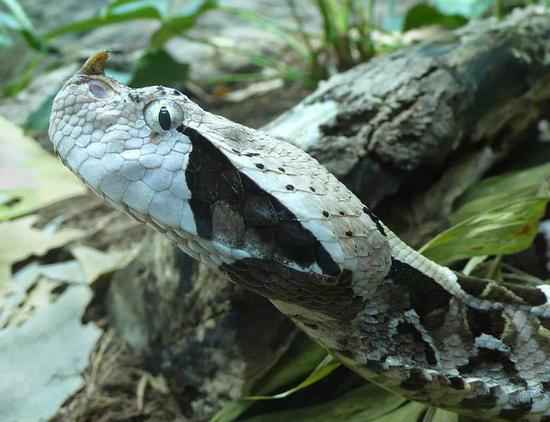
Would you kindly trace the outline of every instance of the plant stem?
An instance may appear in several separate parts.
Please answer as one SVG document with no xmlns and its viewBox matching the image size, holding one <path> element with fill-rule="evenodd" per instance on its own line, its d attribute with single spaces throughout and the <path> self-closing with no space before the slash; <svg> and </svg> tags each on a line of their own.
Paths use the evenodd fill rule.
<svg viewBox="0 0 550 422">
<path fill-rule="evenodd" d="M 494 280 L 497 275 L 501 263 L 502 255 L 498 255 L 489 263 L 489 267 L 487 271 L 487 278 L 493 280 Z"/>
<path fill-rule="evenodd" d="M 309 35 L 306 30 L 304 22 L 302 17 L 298 11 L 297 6 L 295 0 L 287 0 L 287 3 L 292 15 L 292 16 L 296 23 L 298 31 L 303 40 L 304 43 L 311 54 L 313 54 L 315 50 L 312 43 Z"/>
<path fill-rule="evenodd" d="M 325 79 L 328 75 L 328 70 L 319 62 L 319 53 L 315 48 L 307 31 L 302 17 L 299 13 L 295 0 L 287 0 L 287 3 L 293 18 L 297 24 L 298 32 L 302 38 L 308 52 L 308 78 L 304 82 L 306 86 L 313 88 L 317 85 L 320 80 Z"/>
<path fill-rule="evenodd" d="M 502 19 L 504 15 L 504 11 L 503 0 L 495 0 L 494 7 L 494 13 L 497 18 L 497 19 L 501 20 Z"/>
</svg>

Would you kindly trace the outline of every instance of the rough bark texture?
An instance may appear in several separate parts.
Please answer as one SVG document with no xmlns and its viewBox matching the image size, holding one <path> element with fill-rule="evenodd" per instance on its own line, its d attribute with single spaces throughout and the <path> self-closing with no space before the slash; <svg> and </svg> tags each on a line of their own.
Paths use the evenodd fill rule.
<svg viewBox="0 0 550 422">
<path fill-rule="evenodd" d="M 286 137 L 315 156 L 340 178 L 367 203 L 378 206 L 383 218 L 386 210 L 399 207 L 399 219 L 405 214 L 418 225 L 431 220 L 429 232 L 444 223 L 447 211 L 466 186 L 472 183 L 525 139 L 541 116 L 543 107 L 550 97 L 550 15 L 529 9 L 500 22 L 489 20 L 471 25 L 444 38 L 403 49 L 336 76 L 325 83 L 313 94 L 267 127 L 270 132 Z M 178 391 L 192 391 L 196 398 L 191 411 L 197 419 L 205 418 L 220 406 L 222 399 L 240 396 L 274 364 L 295 334 L 294 328 L 265 300 L 231 285 L 220 275 L 207 270 L 172 248 L 160 235 L 152 235 L 143 243 L 141 253 L 129 269 L 117 275 L 110 292 L 110 308 L 115 324 L 124 337 L 166 375 Z M 416 242 L 420 226 L 406 236 Z M 411 201 L 412 193 L 421 195 L 417 202 Z"/>
<path fill-rule="evenodd" d="M 267 130 L 289 139 L 316 157 L 341 179 L 362 199 L 373 207 L 403 192 L 416 194 L 427 189 L 446 170 L 467 155 L 481 154 L 484 159 L 477 174 L 477 178 L 523 140 L 541 116 L 550 96 L 550 62 L 549 58 L 550 15 L 541 13 L 539 9 L 531 8 L 515 13 L 502 22 L 492 19 L 474 23 L 445 37 L 400 50 L 378 58 L 332 78 L 299 105 L 268 125 Z M 423 210 L 423 221 L 441 216 L 439 202 L 431 200 L 435 209 Z M 405 195 L 410 208 L 410 195 Z"/>
<path fill-rule="evenodd" d="M 172 242 L 152 231 L 148 231 L 139 254 L 130 266 L 116 275 L 111 286 L 109 306 L 115 325 L 134 349 L 146 358 L 148 369 L 156 373 L 160 372 L 166 375 L 174 393 L 194 397 L 188 414 L 199 420 L 208 417 L 219 408 L 221 401 L 240 398 L 244 394 L 250 394 L 250 386 L 263 375 L 286 349 L 297 331 L 291 322 L 274 308 L 266 299 L 248 292 L 227 281 L 223 275 L 198 263 L 174 247 Z"/>
</svg>

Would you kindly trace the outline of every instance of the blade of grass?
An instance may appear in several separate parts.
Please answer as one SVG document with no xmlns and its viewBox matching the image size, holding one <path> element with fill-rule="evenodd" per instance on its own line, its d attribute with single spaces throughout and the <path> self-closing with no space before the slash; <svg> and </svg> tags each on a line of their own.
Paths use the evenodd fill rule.
<svg viewBox="0 0 550 422">
<path fill-rule="evenodd" d="M 290 47 L 304 59 L 308 60 L 309 52 L 305 46 L 296 36 L 293 32 L 288 30 L 288 28 L 281 26 L 281 24 L 267 17 L 253 11 L 227 6 L 221 6 L 220 9 L 224 11 L 232 14 L 263 29 L 265 29 L 282 38 L 287 44 Z"/>
<path fill-rule="evenodd" d="M 18 23 L 20 28 L 30 31 L 35 31 L 32 24 L 26 13 L 22 7 L 17 0 L 1 0 L 2 2 L 7 8 L 11 13 L 13 17 Z"/>
<path fill-rule="evenodd" d="M 48 48 L 45 42 L 36 31 L 31 21 L 22 7 L 17 0 L 1 0 L 11 14 L 11 24 L 13 27 L 14 21 L 17 21 L 17 28 L 12 28 L 18 30 L 30 47 L 40 52 L 46 52 Z M 9 15 L 5 15 L 4 21 L 9 21 Z"/>
<path fill-rule="evenodd" d="M 543 216 L 550 197 L 548 182 L 550 178 L 550 165 L 543 165 L 534 168 L 498 176 L 485 180 L 468 190 L 460 200 L 461 206 L 449 217 L 454 226 L 435 237 L 422 248 L 423 253 L 441 263 L 447 263 L 461 259 L 485 255 L 504 255 L 516 253 L 530 246 L 538 230 L 538 223 Z"/>
<path fill-rule="evenodd" d="M 176 36 L 180 36 L 195 25 L 199 17 L 208 11 L 219 7 L 218 0 L 196 0 L 186 4 L 181 10 L 171 14 L 163 21 L 162 26 L 152 35 L 150 43 L 150 48 L 159 48 L 163 47 L 165 43 Z"/>
<path fill-rule="evenodd" d="M 298 336 L 291 348 L 280 361 L 258 384 L 254 390 L 259 395 L 266 395 L 272 392 L 289 385 L 306 376 L 327 356 L 327 352 L 307 337 L 303 336 Z M 231 401 L 221 409 L 211 420 L 211 422 L 233 422 L 256 402 L 253 400 L 243 400 Z"/>
<path fill-rule="evenodd" d="M 123 4 L 117 6 L 117 1 L 116 3 L 101 10 L 98 15 L 90 18 L 74 21 L 66 25 L 63 25 L 45 34 L 45 39 L 53 39 L 62 35 L 70 33 L 89 31 L 95 29 L 109 25 L 139 19 L 147 19 L 162 20 L 163 16 L 162 12 L 163 8 L 161 4 L 151 0 L 144 2 L 139 2 L 141 7 L 133 7 Z"/>
<path fill-rule="evenodd" d="M 288 397 L 296 392 L 308 387 L 325 378 L 342 364 L 331 355 L 327 355 L 311 373 L 307 376 L 308 377 L 296 386 L 279 394 L 264 396 L 249 396 L 244 399 L 251 400 L 261 400 L 282 399 Z"/>
<path fill-rule="evenodd" d="M 538 230 L 538 222 L 543 217 L 549 197 L 538 197 L 509 204 L 491 209 L 481 214 L 470 217 L 438 235 L 424 246 L 421 251 L 428 257 L 440 263 L 447 264 L 454 261 L 475 256 L 501 254 L 505 255 L 516 253 L 530 246 Z"/>
<path fill-rule="evenodd" d="M 379 421 L 384 422 L 415 422 L 424 411 L 427 405 L 411 402 L 407 403 L 406 399 L 390 393 L 372 384 L 367 385 L 357 388 L 335 399 L 321 404 L 298 409 L 259 415 L 248 419 L 244 419 L 244 422 L 270 422 L 289 421 L 312 422 L 332 422 L 336 421 L 359 422 Z"/>
</svg>

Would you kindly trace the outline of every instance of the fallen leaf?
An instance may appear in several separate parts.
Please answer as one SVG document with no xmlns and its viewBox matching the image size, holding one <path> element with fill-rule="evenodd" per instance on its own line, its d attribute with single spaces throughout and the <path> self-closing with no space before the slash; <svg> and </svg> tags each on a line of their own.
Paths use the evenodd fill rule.
<svg viewBox="0 0 550 422">
<path fill-rule="evenodd" d="M 11 276 L 11 268 L 14 263 L 21 261 L 31 256 L 41 256 L 52 249 L 60 247 L 81 236 L 82 231 L 74 229 L 65 229 L 55 232 L 48 230 L 41 230 L 32 227 L 38 217 L 34 215 L 28 217 L 22 218 L 12 221 L 0 223 L 0 233 L 2 233 L 2 242 L 0 242 L 0 290 L 6 286 Z"/>
<path fill-rule="evenodd" d="M 0 116 L 0 165 L 0 221 L 11 219 L 62 199 L 84 193 L 86 189 L 78 179 L 62 166 L 58 160 L 39 146 L 36 141 L 25 136 L 20 128 Z"/>
<path fill-rule="evenodd" d="M 71 248 L 71 252 L 76 259 L 77 259 L 81 266 L 87 283 L 91 284 L 104 274 L 110 273 L 125 267 L 132 259 L 137 254 L 135 250 L 118 251 L 102 252 L 96 249 L 89 247 L 79 245 Z"/>
<path fill-rule="evenodd" d="M 84 310 L 92 296 L 90 288 L 84 285 L 71 285 L 61 296 L 58 301 L 36 312 L 32 318 L 21 326 L 13 327 L 0 331 L 0 415 L 0 420 L 8 422 L 24 421 L 31 422 L 48 420 L 56 413 L 61 405 L 83 385 L 82 371 L 87 367 L 90 355 L 102 332 L 93 324 L 82 325 L 80 321 Z"/>
</svg>

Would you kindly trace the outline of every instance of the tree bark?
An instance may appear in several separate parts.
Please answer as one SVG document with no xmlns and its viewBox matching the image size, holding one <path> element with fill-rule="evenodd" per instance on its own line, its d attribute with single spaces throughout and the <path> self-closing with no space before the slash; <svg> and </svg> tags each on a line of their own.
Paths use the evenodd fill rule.
<svg viewBox="0 0 550 422">
<path fill-rule="evenodd" d="M 265 128 L 273 134 L 287 139 L 311 153 L 341 179 L 366 203 L 375 206 L 383 219 L 413 243 L 418 243 L 443 225 L 455 199 L 469 186 L 517 147 L 527 145 L 550 97 L 550 15 L 534 7 L 513 14 L 503 22 L 492 19 L 475 23 L 439 39 L 408 47 L 380 57 L 328 80 L 311 95 Z M 264 299 L 231 284 L 220 274 L 192 261 L 159 234 L 149 233 L 142 245 L 141 252 L 130 266 L 116 275 L 109 292 L 110 313 L 117 329 L 136 350 L 148 359 L 152 368 L 163 372 L 176 392 L 192 392 L 194 398 L 190 410 L 195 420 L 205 419 L 219 408 L 225 399 L 236 398 L 248 393 L 255 382 L 273 366 L 296 334 L 295 328 Z"/>
</svg>

